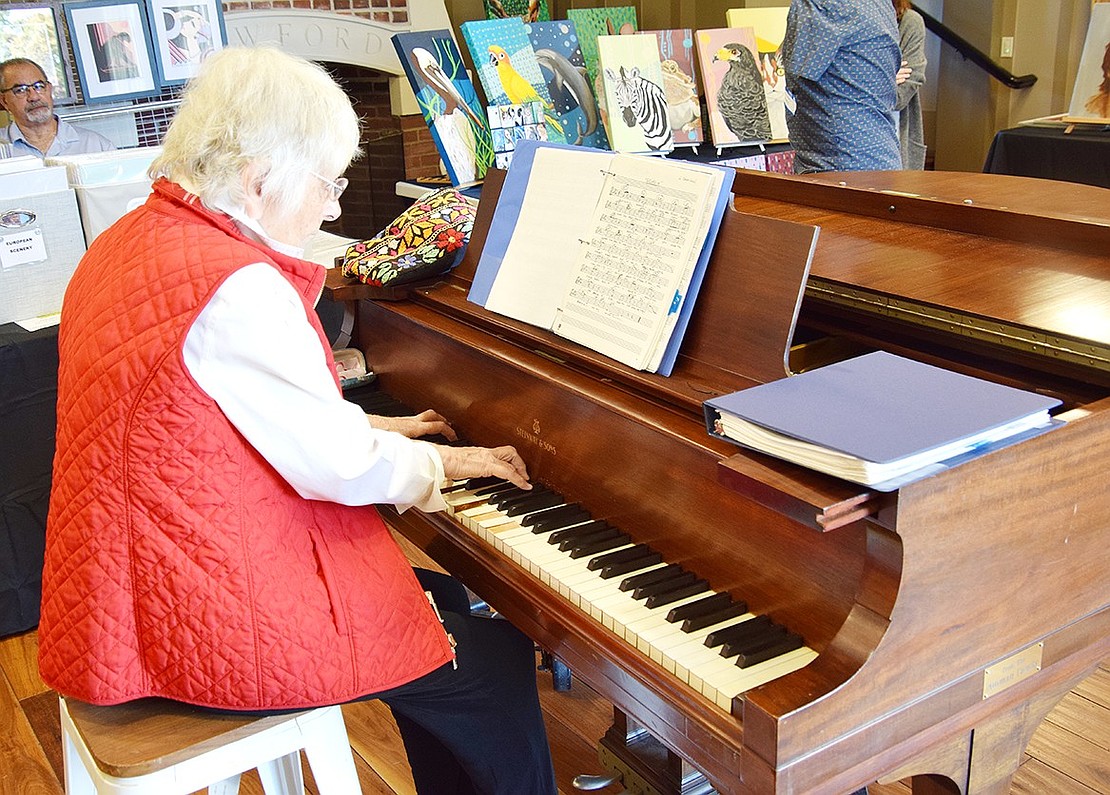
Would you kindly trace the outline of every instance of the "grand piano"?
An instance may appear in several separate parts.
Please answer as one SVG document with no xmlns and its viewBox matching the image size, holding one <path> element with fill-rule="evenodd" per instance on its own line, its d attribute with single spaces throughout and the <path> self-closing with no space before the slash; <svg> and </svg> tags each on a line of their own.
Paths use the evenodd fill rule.
<svg viewBox="0 0 1110 795">
<path fill-rule="evenodd" d="M 1108 206 L 1106 190 L 989 175 L 917 173 L 833 174 L 804 179 L 741 171 L 677 365 L 670 378 L 637 372 L 539 329 L 488 312 L 466 300 L 501 181 L 494 171 L 484 187 L 477 225 L 463 263 L 440 282 L 385 297 L 331 275 L 330 294 L 356 309 L 355 345 L 364 350 L 383 390 L 413 408 L 436 407 L 473 444 L 515 444 L 538 486 L 555 494 L 549 507 L 617 535 L 618 546 L 589 547 L 579 557 L 543 540 L 478 484 L 460 484 L 448 495 L 457 507 L 443 514 L 385 514 L 395 528 L 437 560 L 614 705 L 614 725 L 600 742 L 599 757 L 633 792 L 844 793 L 871 782 L 911 778 L 915 793 L 1006 793 L 1031 734 L 1053 705 L 1110 653 L 1110 491 L 1105 488 L 1110 432 L 1110 222 L 1088 215 Z M 876 348 L 1061 397 L 1063 426 L 888 493 L 874 492 L 733 446 L 706 434 L 701 403 L 711 397 Z M 623 549 L 644 550 L 694 588 L 653 607 L 619 592 Z M 743 668 L 706 635 L 754 617 L 801 641 L 781 655 Z M 591 560 L 605 554 L 619 575 L 603 581 Z"/>
</svg>

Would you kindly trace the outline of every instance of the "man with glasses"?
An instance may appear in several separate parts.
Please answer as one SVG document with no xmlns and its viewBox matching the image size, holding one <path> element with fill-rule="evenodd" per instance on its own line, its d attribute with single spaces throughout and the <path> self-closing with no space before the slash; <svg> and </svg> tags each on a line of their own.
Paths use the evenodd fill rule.
<svg viewBox="0 0 1110 795">
<path fill-rule="evenodd" d="M 53 89 L 42 68 L 33 61 L 25 58 L 15 58 L 0 63 L 0 106 L 9 114 L 11 121 L 6 127 L 0 128 L 0 158 L 33 155 L 41 158 L 112 150 L 116 148 L 109 139 L 93 131 L 74 126 L 54 114 Z"/>
</svg>

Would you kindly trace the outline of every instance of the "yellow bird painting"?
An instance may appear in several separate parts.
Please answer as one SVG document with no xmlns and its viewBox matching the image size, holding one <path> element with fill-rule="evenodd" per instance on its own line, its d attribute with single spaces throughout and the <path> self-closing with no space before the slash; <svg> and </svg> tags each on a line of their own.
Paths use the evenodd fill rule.
<svg viewBox="0 0 1110 795">
<path fill-rule="evenodd" d="M 553 105 L 538 94 L 536 90 L 528 80 L 517 72 L 513 66 L 509 55 L 503 48 L 497 45 L 490 45 L 488 49 L 490 56 L 490 63 L 495 67 L 499 81 L 511 104 L 516 105 L 538 101 L 544 105 L 546 119 L 562 134 L 563 128 L 553 116 L 545 111 L 553 110 Z"/>
</svg>

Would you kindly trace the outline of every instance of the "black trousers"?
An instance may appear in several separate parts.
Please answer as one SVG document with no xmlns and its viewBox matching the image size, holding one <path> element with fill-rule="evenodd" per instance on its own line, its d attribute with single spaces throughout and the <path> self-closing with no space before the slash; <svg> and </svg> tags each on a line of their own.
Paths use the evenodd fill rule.
<svg viewBox="0 0 1110 795">
<path fill-rule="evenodd" d="M 449 664 L 403 686 L 369 696 L 388 704 L 400 729 L 418 793 L 422 795 L 468 795 L 472 792 L 493 795 L 553 795 L 557 792 L 551 758 L 536 685 L 535 652 L 532 642 L 507 621 L 471 615 L 467 593 L 460 583 L 445 575 L 419 569 L 415 571 L 423 587 L 432 593 L 448 632 L 456 641 L 457 668 Z"/>
</svg>

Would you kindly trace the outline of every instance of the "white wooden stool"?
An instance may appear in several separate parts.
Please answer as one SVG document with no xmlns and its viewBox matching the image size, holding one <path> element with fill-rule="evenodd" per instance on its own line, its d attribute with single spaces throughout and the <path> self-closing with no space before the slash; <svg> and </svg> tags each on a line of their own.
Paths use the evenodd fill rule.
<svg viewBox="0 0 1110 795">
<path fill-rule="evenodd" d="M 100 795 L 122 793 L 133 795 L 183 795 L 207 788 L 212 795 L 232 795 L 238 792 L 240 773 L 257 767 L 266 795 L 303 795 L 304 785 L 299 752 L 304 749 L 320 795 L 351 795 L 361 792 L 340 707 L 334 706 L 263 718 L 216 713 L 161 699 L 146 699 L 106 708 L 63 698 L 59 698 L 66 790 L 67 795 Z"/>
</svg>

